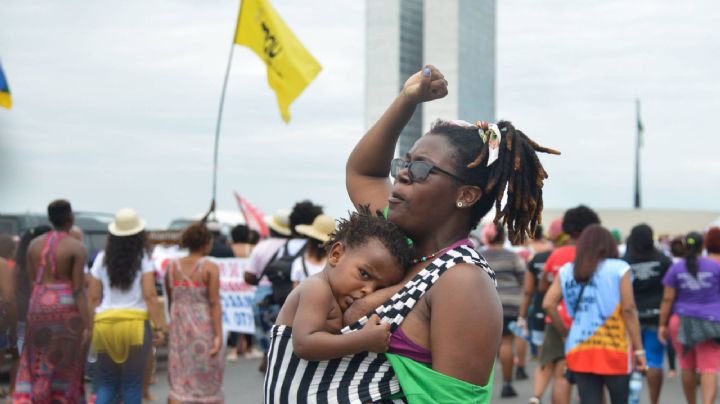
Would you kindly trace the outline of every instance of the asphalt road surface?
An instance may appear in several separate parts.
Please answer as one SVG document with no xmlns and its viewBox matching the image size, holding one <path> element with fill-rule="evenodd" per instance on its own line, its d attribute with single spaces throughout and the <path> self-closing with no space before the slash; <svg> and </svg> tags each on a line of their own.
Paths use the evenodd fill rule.
<svg viewBox="0 0 720 404">
<path fill-rule="evenodd" d="M 257 369 L 260 359 L 247 359 L 241 358 L 235 363 L 226 362 L 226 366 L 224 382 L 224 391 L 227 403 L 231 404 L 238 403 L 262 403 L 262 376 Z M 532 380 L 519 381 L 513 382 L 518 394 L 518 398 L 500 399 L 500 390 L 502 385 L 500 376 L 501 372 L 499 364 L 495 371 L 495 377 L 493 393 L 493 403 L 510 404 L 526 404 L 532 393 Z M 685 402 L 679 377 L 669 380 L 666 376 L 661 396 L 661 403 L 680 404 Z M 164 363 L 160 362 L 158 368 L 156 384 L 152 386 L 151 392 L 155 396 L 158 403 L 165 403 L 168 394 L 167 379 Z M 647 386 L 643 386 L 642 403 L 649 403 L 647 395 Z M 528 361 L 528 372 L 531 377 L 536 363 L 532 361 Z M 549 390 L 543 398 L 543 403 L 550 403 Z M 572 402 L 579 403 L 575 395 Z M 700 398 L 698 394 L 698 403 Z"/>
</svg>

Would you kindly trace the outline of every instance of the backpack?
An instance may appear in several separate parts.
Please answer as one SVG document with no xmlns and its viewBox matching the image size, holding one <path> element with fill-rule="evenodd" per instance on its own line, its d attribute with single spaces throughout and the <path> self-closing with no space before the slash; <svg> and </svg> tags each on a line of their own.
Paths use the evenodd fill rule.
<svg viewBox="0 0 720 404">
<path fill-rule="evenodd" d="M 271 300 L 267 303 L 282 305 L 285 301 L 293 288 L 293 283 L 291 279 L 291 269 L 293 261 L 304 253 L 306 246 L 305 244 L 295 255 L 290 255 L 288 249 L 289 239 L 280 250 L 279 248 L 264 269 L 260 278 L 265 275 L 272 284 L 272 291 Z"/>
</svg>

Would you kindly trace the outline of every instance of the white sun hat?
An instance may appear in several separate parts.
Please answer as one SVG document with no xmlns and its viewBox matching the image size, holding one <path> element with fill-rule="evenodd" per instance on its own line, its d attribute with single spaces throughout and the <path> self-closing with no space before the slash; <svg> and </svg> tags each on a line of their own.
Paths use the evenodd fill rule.
<svg viewBox="0 0 720 404">
<path fill-rule="evenodd" d="M 311 225 L 297 225 L 294 230 L 298 233 L 323 242 L 327 242 L 330 238 L 330 234 L 335 231 L 335 221 L 333 217 L 322 214 L 316 217 Z"/>
<path fill-rule="evenodd" d="M 282 235 L 286 236 L 290 236 L 292 233 L 290 227 L 289 221 L 290 211 L 286 209 L 280 209 L 271 215 L 264 217 L 264 220 L 267 226 L 276 232 Z"/>
<path fill-rule="evenodd" d="M 124 208 L 117 211 L 113 222 L 108 227 L 108 231 L 115 236 L 129 236 L 137 234 L 144 230 L 146 226 L 145 220 L 141 219 L 136 211 L 131 208 Z"/>
</svg>

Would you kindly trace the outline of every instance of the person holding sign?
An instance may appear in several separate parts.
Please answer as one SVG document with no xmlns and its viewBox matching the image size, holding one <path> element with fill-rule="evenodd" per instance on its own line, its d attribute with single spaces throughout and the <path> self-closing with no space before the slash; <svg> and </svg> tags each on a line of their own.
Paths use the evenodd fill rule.
<svg viewBox="0 0 720 404">
<path fill-rule="evenodd" d="M 168 376 L 170 388 L 168 403 L 190 402 L 219 403 L 224 402 L 222 387 L 224 368 L 224 356 L 219 354 L 222 348 L 221 306 L 219 294 L 220 272 L 218 266 L 206 258 L 212 247 L 212 236 L 203 222 L 197 222 L 186 228 L 181 237 L 181 246 L 189 250 L 189 255 L 171 262 L 168 266 L 165 281 L 171 321 L 169 339 Z"/>
</svg>

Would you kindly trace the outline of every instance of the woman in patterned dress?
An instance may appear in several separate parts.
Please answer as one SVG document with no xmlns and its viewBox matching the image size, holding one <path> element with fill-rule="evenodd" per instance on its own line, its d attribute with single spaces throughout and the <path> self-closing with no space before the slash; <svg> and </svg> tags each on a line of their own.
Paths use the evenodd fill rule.
<svg viewBox="0 0 720 404">
<path fill-rule="evenodd" d="M 83 269 L 87 254 L 83 244 L 67 234 L 75 222 L 70 203 L 64 200 L 55 200 L 48 207 L 48 216 L 55 230 L 33 240 L 28 247 L 26 265 L 29 280 L 33 280 L 27 315 L 24 347 L 20 360 L 12 402 L 20 404 L 85 403 L 85 397 L 83 377 L 84 369 L 85 348 L 91 334 L 87 302 L 84 291 Z"/>
<path fill-rule="evenodd" d="M 203 223 L 199 222 L 188 227 L 183 233 L 181 240 L 182 247 L 189 249 L 189 255 L 173 262 L 169 265 L 165 280 L 171 320 L 169 342 L 168 376 L 170 388 L 169 403 L 224 403 L 222 388 L 224 365 L 224 359 L 220 352 L 222 345 L 221 314 L 219 295 L 219 267 L 205 258 L 212 247 L 212 236 Z"/>
</svg>

